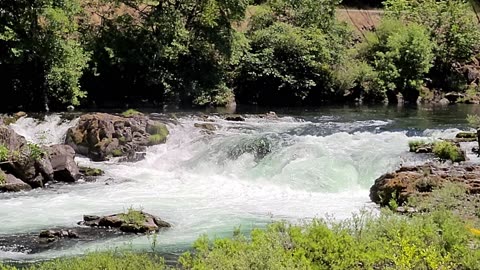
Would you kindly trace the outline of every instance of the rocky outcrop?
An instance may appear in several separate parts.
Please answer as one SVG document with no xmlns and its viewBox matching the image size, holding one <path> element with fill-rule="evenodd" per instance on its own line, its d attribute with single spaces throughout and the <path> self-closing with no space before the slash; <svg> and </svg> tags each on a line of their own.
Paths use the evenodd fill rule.
<svg viewBox="0 0 480 270">
<path fill-rule="evenodd" d="M 398 205 L 401 205 L 414 195 L 424 195 L 429 193 L 435 188 L 440 187 L 447 182 L 462 183 L 466 185 L 468 192 L 475 194 L 480 193 L 480 165 L 475 165 L 461 164 L 451 165 L 443 163 L 429 163 L 421 166 L 403 167 L 392 173 L 388 173 L 378 178 L 370 189 L 370 199 L 374 202 L 383 206 L 387 205 L 393 199 L 397 201 Z"/>
<path fill-rule="evenodd" d="M 142 114 L 136 114 L 131 117 L 124 117 L 102 113 L 95 113 L 81 116 L 76 126 L 68 130 L 66 138 L 66 143 L 72 147 L 76 153 L 87 156 L 95 161 L 105 161 L 112 157 L 124 157 L 124 160 L 138 159 L 137 152 L 144 152 L 147 146 L 164 143 L 168 135 L 168 130 L 164 124 L 150 120 Z"/>
<path fill-rule="evenodd" d="M 160 230 L 160 228 L 166 228 L 171 227 L 171 225 L 157 217 L 142 211 L 130 210 L 126 213 L 122 213 L 108 216 L 103 216 L 85 215 L 83 221 L 79 222 L 79 225 L 94 227 L 99 227 L 114 228 L 118 229 L 123 232 L 132 233 L 143 233 L 154 232 Z"/>
<path fill-rule="evenodd" d="M 23 190 L 27 190 L 33 188 L 43 187 L 46 182 L 56 181 L 65 182 L 75 182 L 80 176 L 78 167 L 74 159 L 75 153 L 71 147 L 67 145 L 56 145 L 45 147 L 41 147 L 37 145 L 28 143 L 23 136 L 19 135 L 8 126 L 0 126 L 0 145 L 6 154 L 0 164 L 0 170 L 6 174 L 4 184 L 0 186 L 0 191 L 7 192 Z"/>
</svg>

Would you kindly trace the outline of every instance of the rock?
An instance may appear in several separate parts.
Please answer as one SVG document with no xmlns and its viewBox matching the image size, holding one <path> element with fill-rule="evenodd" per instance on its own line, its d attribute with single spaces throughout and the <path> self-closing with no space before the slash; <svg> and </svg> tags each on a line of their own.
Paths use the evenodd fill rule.
<svg viewBox="0 0 480 270">
<path fill-rule="evenodd" d="M 16 113 L 12 116 L 17 119 L 17 120 L 23 117 L 26 117 L 27 115 L 27 113 L 22 111 L 20 111 Z"/>
<path fill-rule="evenodd" d="M 0 248 L 15 252 L 20 252 L 26 254 L 33 254 L 55 250 L 64 250 L 81 244 L 85 244 L 101 240 L 109 239 L 121 236 L 125 233 L 118 230 L 109 230 L 104 228 L 84 227 L 76 227 L 72 228 L 56 228 L 44 230 L 39 233 L 26 233 L 4 234 L 0 234 Z"/>
<path fill-rule="evenodd" d="M 215 125 L 210 123 L 196 123 L 195 122 L 194 127 L 203 129 L 209 131 L 215 131 L 217 129 Z"/>
<path fill-rule="evenodd" d="M 450 100 L 446 98 L 442 98 L 438 103 L 441 105 L 446 105 L 450 104 Z"/>
<path fill-rule="evenodd" d="M 81 225 L 93 227 L 99 227 L 114 228 L 127 233 L 146 233 L 150 232 L 157 231 L 161 228 L 168 228 L 172 225 L 150 214 L 146 213 L 142 211 L 133 210 L 129 210 L 127 213 L 123 213 L 101 217 L 97 216 L 88 215 L 84 216 L 84 220 L 78 223 Z"/>
<path fill-rule="evenodd" d="M 147 146 L 165 142 L 168 135 L 168 130 L 164 124 L 152 121 L 142 114 L 137 114 L 130 117 L 124 117 L 102 113 L 95 113 L 81 116 L 76 126 L 68 130 L 66 138 L 66 143 L 74 149 L 76 153 L 87 156 L 95 161 L 105 161 L 112 157 L 130 157 L 135 157 L 135 152 L 144 152 Z"/>
<path fill-rule="evenodd" d="M 230 116 L 226 116 L 224 119 L 228 121 L 245 121 L 245 118 L 239 115 L 228 115 Z"/>
<path fill-rule="evenodd" d="M 392 173 L 385 174 L 378 178 L 370 189 L 370 199 L 376 203 L 386 207 L 392 198 L 397 201 L 398 205 L 401 205 L 407 201 L 409 197 L 415 194 L 422 194 L 431 192 L 435 188 L 440 187 L 447 182 L 464 183 L 471 194 L 476 194 L 480 193 L 480 165 L 459 164 L 454 166 L 444 164 L 428 163 L 424 165 L 409 167 L 403 167 Z"/>
<path fill-rule="evenodd" d="M 278 118 L 277 114 L 273 111 L 269 111 L 271 112 L 266 113 L 266 116 L 265 114 L 266 119 L 273 120 L 277 120 Z"/>
<path fill-rule="evenodd" d="M 460 132 L 456 134 L 456 138 L 469 139 L 477 139 L 477 133 L 475 132 Z"/>
<path fill-rule="evenodd" d="M 84 176 L 91 177 L 95 177 L 104 175 L 104 171 L 100 169 L 96 168 L 86 167 L 80 166 L 79 168 L 80 174 L 82 174 Z"/>
<path fill-rule="evenodd" d="M 75 109 L 76 108 L 72 105 L 68 105 L 70 106 L 67 106 L 67 111 L 70 112 L 74 111 Z"/>
<path fill-rule="evenodd" d="M 445 93 L 445 98 L 449 100 L 450 103 L 455 103 L 460 99 L 464 97 L 465 96 L 461 93 L 455 92 L 450 92 L 446 94 Z"/>
<path fill-rule="evenodd" d="M 67 145 L 53 145 L 48 148 L 48 152 L 51 164 L 54 174 L 54 180 L 62 182 L 74 182 L 78 180 L 80 176 L 80 172 L 78 167 L 74 159 L 75 155 L 75 152 L 71 146 Z"/>
<path fill-rule="evenodd" d="M 0 192 L 11 192 L 26 191 L 31 190 L 31 186 L 21 180 L 10 174 L 6 174 L 2 171 L 0 169 Z"/>
</svg>

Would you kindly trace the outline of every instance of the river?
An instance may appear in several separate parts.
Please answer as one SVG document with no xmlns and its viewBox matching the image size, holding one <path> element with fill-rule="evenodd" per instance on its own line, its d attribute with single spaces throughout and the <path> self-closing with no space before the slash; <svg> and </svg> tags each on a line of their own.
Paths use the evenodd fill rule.
<svg viewBox="0 0 480 270">
<path fill-rule="evenodd" d="M 170 135 L 167 143 L 149 148 L 145 160 L 136 163 L 92 162 L 82 157 L 77 158 L 78 164 L 101 168 L 107 173 L 95 183 L 80 183 L 13 194 L 0 194 L 0 234 L 34 232 L 58 226 L 73 226 L 86 214 L 110 214 L 120 212 L 132 207 L 154 214 L 173 224 L 171 229 L 161 232 L 158 236 L 156 248 L 160 252 L 176 254 L 188 248 L 195 239 L 204 234 L 214 237 L 230 236 L 235 228 L 239 227 L 245 231 L 279 220 L 302 222 L 318 217 L 347 218 L 362 209 L 375 209 L 368 196 L 369 188 L 377 177 L 403 164 L 416 162 L 416 158 L 408 152 L 408 141 L 414 138 L 452 137 L 459 129 L 468 129 L 465 115 L 480 112 L 479 106 L 456 105 L 445 107 L 426 107 L 411 109 L 395 107 L 329 107 L 314 109 L 277 110 L 278 119 L 266 119 L 259 114 L 246 114 L 246 122 L 230 122 L 215 114 L 209 114 L 219 128 L 211 135 L 193 125 L 204 121 L 192 112 L 177 112 L 165 115 L 176 120 L 169 123 Z M 77 255 L 89 251 L 120 247 L 149 250 L 152 240 L 144 236 L 130 236 L 35 254 L 0 250 L 0 259 L 28 261 L 46 259 L 66 255 Z M 30 141 L 43 144 L 61 143 L 68 128 L 74 125 L 76 120 L 62 120 L 61 115 L 51 114 L 40 121 L 33 118 L 23 118 L 11 126 Z"/>
</svg>

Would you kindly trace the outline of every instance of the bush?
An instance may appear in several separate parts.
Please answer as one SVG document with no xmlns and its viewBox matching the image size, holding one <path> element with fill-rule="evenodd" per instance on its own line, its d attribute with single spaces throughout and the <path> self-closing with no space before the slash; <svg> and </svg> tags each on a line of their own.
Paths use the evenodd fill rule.
<svg viewBox="0 0 480 270">
<path fill-rule="evenodd" d="M 335 18 L 336 1 L 322 0 L 302 0 L 298 1 L 272 0 L 257 8 L 251 20 L 250 30 L 245 34 L 250 40 L 248 52 L 244 54 L 239 66 L 235 72 L 236 97 L 242 103 L 248 103 L 268 105 L 285 105 L 318 104 L 326 100 L 330 100 L 338 96 L 334 83 L 334 71 L 344 56 L 351 36 L 345 25 L 338 23 Z"/>
<path fill-rule="evenodd" d="M 28 143 L 27 145 L 28 147 L 29 155 L 32 159 L 37 160 L 41 159 L 46 153 L 39 145 L 31 143 Z"/>
<path fill-rule="evenodd" d="M 5 146 L 0 144 L 0 162 L 3 162 L 8 160 L 9 158 L 9 149 Z"/>
<path fill-rule="evenodd" d="M 475 267 L 474 259 L 480 259 L 480 253 L 471 243 L 478 243 L 478 239 L 470 233 L 461 219 L 447 211 L 438 211 L 423 215 L 417 215 L 410 218 L 401 217 L 384 210 L 378 218 L 368 213 L 362 213 L 349 220 L 338 223 L 321 220 L 316 220 L 305 226 L 289 225 L 281 223 L 272 224 L 265 230 L 252 230 L 250 242 L 245 236 L 237 233 L 233 239 L 217 239 L 210 244 L 206 237 L 200 238 L 194 245 L 195 249 L 193 253 L 186 253 L 179 259 L 185 269 L 453 269 Z"/>
<path fill-rule="evenodd" d="M 430 145 L 429 143 L 423 140 L 412 140 L 414 141 L 409 141 L 409 151 L 412 152 L 416 152 L 419 148 L 424 147 Z"/>
<path fill-rule="evenodd" d="M 468 1 L 460 0 L 456 1 L 444 0 L 439 1 L 435 0 L 387 0 L 385 3 L 387 17 L 420 24 L 426 28 L 432 40 L 435 44 L 434 49 L 435 58 L 433 67 L 430 74 L 434 87 L 442 88 L 448 91 L 452 89 L 460 90 L 465 87 L 465 80 L 460 72 L 454 67 L 462 63 L 468 62 L 478 51 L 480 43 L 480 33 L 477 19 L 471 5 L 475 1 Z"/>
<path fill-rule="evenodd" d="M 415 103 L 419 95 L 419 91 L 423 84 L 425 75 L 429 71 L 433 61 L 433 52 L 434 44 L 430 39 L 428 34 L 425 28 L 419 24 L 411 23 L 407 24 L 398 20 L 383 20 L 375 33 L 367 33 L 367 38 L 359 48 L 359 56 L 371 65 L 376 74 L 372 80 L 373 88 L 385 97 L 390 96 L 394 96 L 400 92 L 406 100 Z"/>
<path fill-rule="evenodd" d="M 465 161 L 465 157 L 463 151 L 458 146 L 451 142 L 444 141 L 440 141 L 433 144 L 433 153 L 438 157 L 443 160 L 451 160 L 452 162 L 456 162 Z"/>
</svg>

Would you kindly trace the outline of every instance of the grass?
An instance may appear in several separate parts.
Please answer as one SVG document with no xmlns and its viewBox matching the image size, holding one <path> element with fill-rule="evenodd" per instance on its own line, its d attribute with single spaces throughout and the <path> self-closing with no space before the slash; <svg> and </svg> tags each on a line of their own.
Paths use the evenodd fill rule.
<svg viewBox="0 0 480 270">
<path fill-rule="evenodd" d="M 131 224 L 137 226 L 142 226 L 144 223 L 146 218 L 144 214 L 141 210 L 137 210 L 132 207 L 131 207 L 127 209 L 126 213 L 119 215 L 119 217 L 123 219 L 126 223 Z"/>
<path fill-rule="evenodd" d="M 128 252 L 107 252 L 93 253 L 82 257 L 57 260 L 32 266 L 30 270 L 66 269 L 70 270 L 83 269 L 125 270 L 136 269 L 286 269 L 450 269 L 479 269 L 480 249 L 475 248 L 480 244 L 480 240 L 476 233 L 476 228 L 471 226 L 452 211 L 443 209 L 417 214 L 410 217 L 397 215 L 385 209 L 377 216 L 367 211 L 363 211 L 346 220 L 338 222 L 327 219 L 317 219 L 307 224 L 295 225 L 277 221 L 264 229 L 253 229 L 248 237 L 236 230 L 231 238 L 210 239 L 203 235 L 193 245 L 193 251 L 184 253 L 179 259 L 177 266 L 166 267 L 161 258 L 142 253 L 138 254 Z M 16 268 L 4 267 L 11 270 Z"/>
<path fill-rule="evenodd" d="M 139 269 L 152 270 L 158 270 L 167 269 L 164 262 L 164 259 L 155 255 L 134 253 L 132 252 L 97 252 L 88 254 L 85 256 L 74 258 L 64 258 L 34 265 L 27 268 L 20 268 L 22 269 L 39 270 L 63 270 L 61 269 L 70 270 L 135 270 Z M 13 266 L 2 266 L 0 262 L 0 270 L 18 270 L 20 269 Z"/>
<path fill-rule="evenodd" d="M 142 115 L 142 113 L 134 109 L 129 109 L 121 113 L 123 115 L 121 116 L 128 117 L 132 117 Z"/>
<path fill-rule="evenodd" d="M 433 153 L 438 157 L 443 160 L 451 160 L 452 162 L 456 162 L 465 161 L 465 159 L 464 155 L 462 151 L 458 146 L 451 142 L 443 141 L 439 141 L 434 143 L 433 148 Z"/>
</svg>

